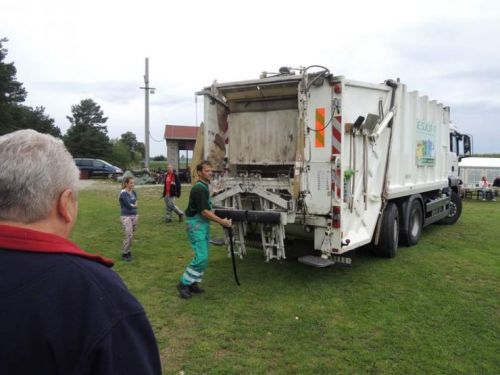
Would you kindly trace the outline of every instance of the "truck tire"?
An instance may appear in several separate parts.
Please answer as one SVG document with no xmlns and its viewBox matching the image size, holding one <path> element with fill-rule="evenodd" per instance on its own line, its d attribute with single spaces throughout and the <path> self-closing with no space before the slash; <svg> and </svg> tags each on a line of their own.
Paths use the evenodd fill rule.
<svg viewBox="0 0 500 375">
<path fill-rule="evenodd" d="M 454 191 L 451 192 L 450 202 L 450 206 L 449 215 L 443 219 L 438 222 L 440 224 L 447 225 L 451 225 L 457 222 L 461 215 L 462 209 L 462 202 L 460 196 Z"/>
<path fill-rule="evenodd" d="M 408 210 L 407 223 L 406 229 L 403 233 L 403 237 L 401 239 L 404 244 L 408 246 L 412 246 L 416 245 L 419 241 L 421 237 L 423 225 L 423 211 L 421 203 L 418 199 L 414 199 L 410 201 Z"/>
<path fill-rule="evenodd" d="M 378 246 L 374 247 L 375 255 L 382 257 L 391 258 L 396 256 L 398 248 L 399 232 L 399 219 L 397 206 L 393 202 L 389 202 L 386 207 L 383 215 Z"/>
</svg>

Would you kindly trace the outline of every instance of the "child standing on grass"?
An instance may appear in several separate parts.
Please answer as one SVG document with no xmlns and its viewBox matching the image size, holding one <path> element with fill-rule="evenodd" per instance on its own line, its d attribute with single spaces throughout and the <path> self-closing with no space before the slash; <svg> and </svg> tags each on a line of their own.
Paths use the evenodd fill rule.
<svg viewBox="0 0 500 375">
<path fill-rule="evenodd" d="M 122 189 L 120 193 L 119 200 L 121 211 L 121 215 L 120 217 L 124 232 L 125 237 L 122 244 L 122 260 L 127 261 L 132 261 L 132 255 L 131 251 L 133 236 L 138 222 L 137 207 L 137 195 L 134 189 L 135 182 L 133 177 L 124 177 L 122 184 Z"/>
</svg>

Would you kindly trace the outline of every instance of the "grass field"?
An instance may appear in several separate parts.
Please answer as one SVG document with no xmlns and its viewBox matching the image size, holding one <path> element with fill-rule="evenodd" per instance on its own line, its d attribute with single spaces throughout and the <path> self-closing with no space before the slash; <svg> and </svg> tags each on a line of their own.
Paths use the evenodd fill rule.
<svg viewBox="0 0 500 375">
<path fill-rule="evenodd" d="M 183 222 L 161 223 L 164 210 L 160 186 L 139 187 L 139 227 L 133 247 L 134 261 L 126 264 L 120 261 L 121 231 L 117 198 L 119 186 L 107 181 L 97 181 L 94 186 L 80 193 L 79 218 L 72 239 L 88 251 L 101 253 L 116 260 L 115 270 L 145 307 L 158 341 L 165 374 L 500 374 L 500 262 L 498 253 L 500 241 L 500 202 L 466 201 L 461 219 L 453 226 L 432 226 L 425 229 L 420 243 L 413 248 L 402 247 L 395 259 L 379 259 L 362 250 L 355 254 L 352 268 L 315 269 L 292 261 L 264 263 L 261 250 L 251 249 L 245 259 L 237 261 L 241 287 L 234 283 L 230 261 L 224 247 L 212 246 L 210 262 L 203 284 L 206 293 L 186 301 L 179 299 L 175 286 L 192 254 L 187 241 Z M 187 204 L 188 186 L 178 202 L 183 209 Z M 222 230 L 213 224 L 213 236 L 222 237 Z"/>
</svg>

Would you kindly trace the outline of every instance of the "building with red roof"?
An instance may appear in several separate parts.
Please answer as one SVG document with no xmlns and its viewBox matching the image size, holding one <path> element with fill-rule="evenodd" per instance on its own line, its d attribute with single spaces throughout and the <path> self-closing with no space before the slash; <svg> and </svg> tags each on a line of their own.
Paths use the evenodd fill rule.
<svg viewBox="0 0 500 375">
<path fill-rule="evenodd" d="M 172 125 L 165 125 L 164 138 L 166 142 L 167 150 L 167 159 L 168 163 L 173 165 L 178 172 L 181 179 L 185 181 L 184 175 L 189 177 L 189 163 L 190 155 L 189 151 L 193 151 L 195 145 L 198 127 L 194 126 Z M 181 166 L 181 156 L 184 155 L 184 159 Z"/>
</svg>

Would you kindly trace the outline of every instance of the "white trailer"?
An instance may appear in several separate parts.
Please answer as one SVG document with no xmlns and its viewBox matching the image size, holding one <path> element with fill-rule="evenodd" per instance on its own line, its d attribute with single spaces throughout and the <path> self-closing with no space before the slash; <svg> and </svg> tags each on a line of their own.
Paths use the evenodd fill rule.
<svg viewBox="0 0 500 375">
<path fill-rule="evenodd" d="M 450 108 L 414 91 L 409 92 L 404 84 L 390 80 L 380 84 L 360 82 L 334 75 L 321 66 L 297 69 L 283 68 L 276 74 L 263 73 L 260 79 L 227 83 L 215 83 L 196 94 L 204 96 L 203 157 L 211 161 L 215 172 L 213 184 L 218 194 L 211 198 L 220 215 L 232 217 L 236 227 L 235 246 L 241 257 L 246 251 L 245 243 L 250 239 L 260 241 L 267 261 L 286 258 L 285 238 L 311 238 L 313 248 L 320 256 L 303 258 L 304 262 L 323 266 L 343 259 L 340 255 L 372 242 L 377 255 L 391 257 L 396 255 L 399 242 L 414 246 L 419 241 L 423 227 L 435 222 L 452 224 L 458 220 L 462 207 L 458 191 L 458 155 L 453 150 L 459 139 L 466 139 L 466 152 L 470 141 L 468 137 L 450 129 Z"/>
</svg>

